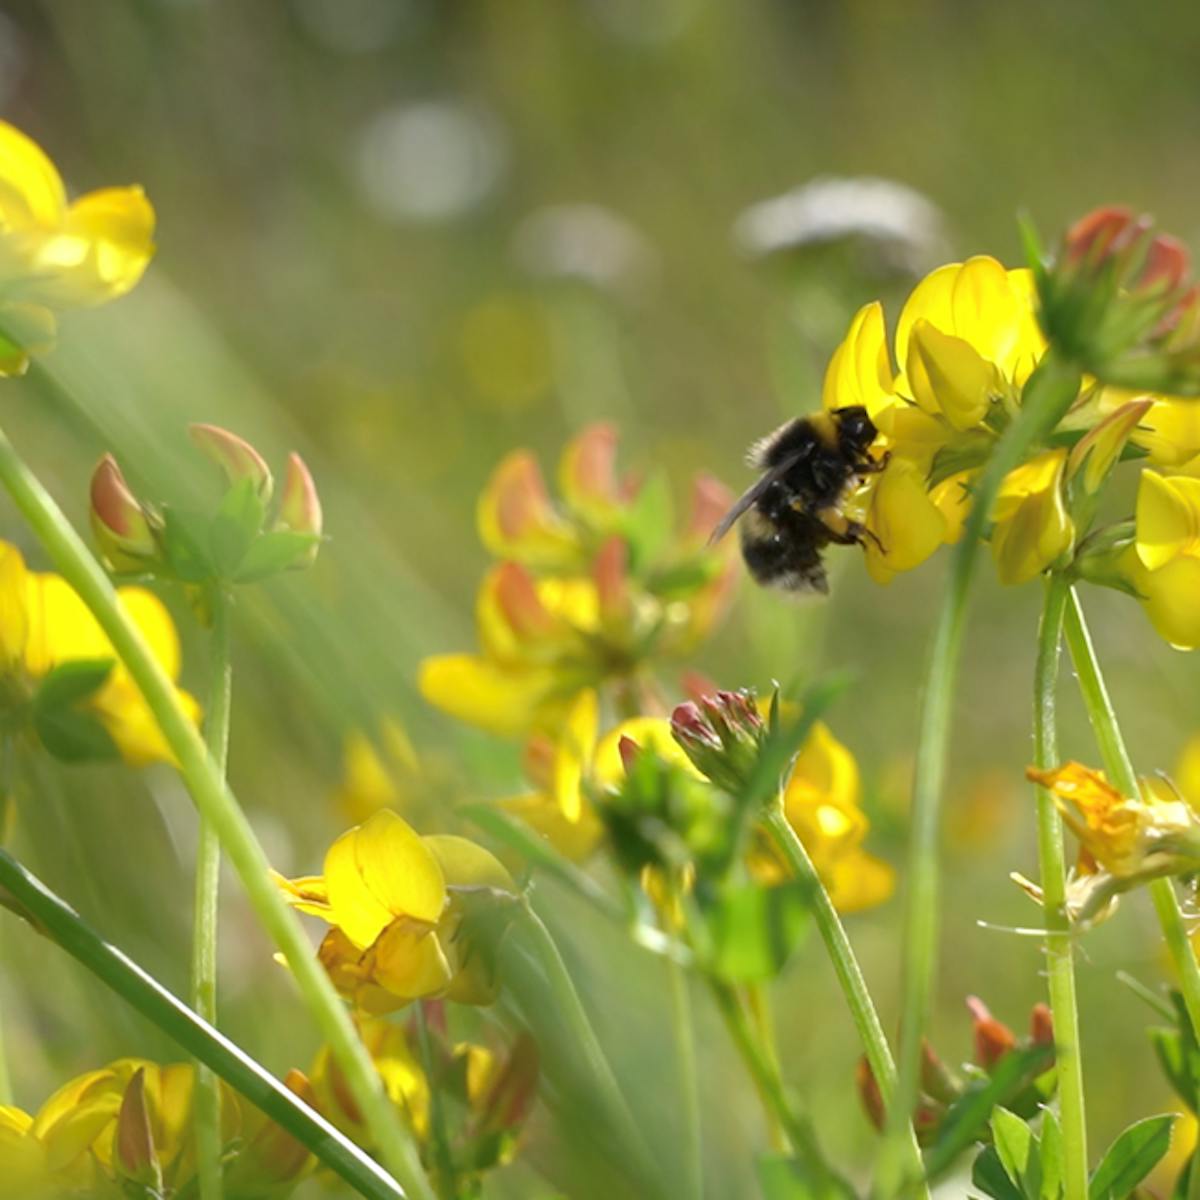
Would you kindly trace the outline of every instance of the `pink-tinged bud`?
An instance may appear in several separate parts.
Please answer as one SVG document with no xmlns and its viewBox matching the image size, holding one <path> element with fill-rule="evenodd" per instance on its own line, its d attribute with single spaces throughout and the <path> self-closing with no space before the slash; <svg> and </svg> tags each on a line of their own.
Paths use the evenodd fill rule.
<svg viewBox="0 0 1200 1200">
<path fill-rule="evenodd" d="M 1040 1002 L 1035 1004 L 1031 1012 L 1031 1035 L 1034 1044 L 1054 1046 L 1055 1042 L 1054 1028 L 1051 1010 L 1047 1004 Z"/>
<path fill-rule="evenodd" d="M 145 1069 L 140 1067 L 132 1076 L 124 1091 L 118 1115 L 114 1143 L 114 1155 L 122 1176 L 157 1189 L 162 1185 L 161 1170 L 155 1148 L 145 1094 Z"/>
<path fill-rule="evenodd" d="M 969 996 L 965 1002 L 972 1015 L 974 1028 L 975 1061 L 985 1069 L 989 1069 L 1017 1045 L 1016 1035 L 1006 1026 L 993 1017 L 985 1003 L 976 996 Z"/>
<path fill-rule="evenodd" d="M 572 509 L 585 515 L 600 518 L 611 512 L 620 500 L 615 471 L 618 437 L 615 427 L 608 424 L 595 424 L 587 427 L 564 448 L 559 467 L 559 484 L 562 494 Z"/>
<path fill-rule="evenodd" d="M 673 736 L 700 772 L 720 787 L 735 792 L 744 785 L 755 765 L 766 729 L 749 692 L 719 691 L 701 698 L 699 702 L 687 701 L 676 708 L 671 719 Z"/>
<path fill-rule="evenodd" d="M 696 702 L 688 701 L 678 705 L 673 711 L 670 720 L 673 736 L 686 750 L 689 743 L 700 748 L 720 749 L 721 743 L 720 738 L 705 719 Z"/>
<path fill-rule="evenodd" d="M 118 464 L 111 454 L 105 454 L 93 473 L 90 489 L 90 514 L 93 531 L 103 556 L 113 570 L 135 570 L 144 568 L 158 556 L 158 543 L 149 519 L 129 487 Z"/>
<path fill-rule="evenodd" d="M 1065 257 L 1069 263 L 1077 264 L 1085 261 L 1094 265 L 1126 249 L 1148 226 L 1147 217 L 1135 218 L 1132 210 L 1124 206 L 1103 206 L 1087 214 L 1070 227 L 1064 238 Z"/>
<path fill-rule="evenodd" d="M 1184 283 L 1190 270 L 1190 253 L 1180 240 L 1168 234 L 1159 234 L 1151 241 L 1146 253 L 1146 259 L 1136 285 L 1142 291 L 1156 291 L 1164 293 L 1172 293 Z"/>
<path fill-rule="evenodd" d="M 595 558 L 593 569 L 593 579 L 596 585 L 600 616 L 603 623 L 608 626 L 618 625 L 627 619 L 631 608 L 631 598 L 628 583 L 628 549 L 624 540 L 615 535 L 605 540 Z"/>
<path fill-rule="evenodd" d="M 321 503 L 313 478 L 302 458 L 297 453 L 290 453 L 288 460 L 285 479 L 275 528 L 320 537 L 322 532 L 323 518 Z M 315 560 L 319 550 L 319 543 L 315 542 L 295 566 L 310 566 Z"/>
<path fill-rule="evenodd" d="M 515 563 L 507 562 L 499 565 L 490 577 L 492 593 L 500 613 L 514 635 L 521 641 L 535 641 L 553 636 L 557 628 L 555 618 L 543 604 L 538 594 L 534 578 L 525 568 Z"/>
<path fill-rule="evenodd" d="M 231 486 L 245 479 L 251 480 L 260 499 L 266 504 L 273 492 L 273 478 L 265 461 L 255 448 L 242 438 L 218 426 L 207 424 L 194 424 L 188 429 L 193 443 L 208 457 L 220 467 Z"/>
<path fill-rule="evenodd" d="M 623 766 L 627 773 L 631 771 L 634 763 L 641 752 L 641 746 L 629 736 L 623 735 L 618 742 L 618 749 Z"/>
</svg>

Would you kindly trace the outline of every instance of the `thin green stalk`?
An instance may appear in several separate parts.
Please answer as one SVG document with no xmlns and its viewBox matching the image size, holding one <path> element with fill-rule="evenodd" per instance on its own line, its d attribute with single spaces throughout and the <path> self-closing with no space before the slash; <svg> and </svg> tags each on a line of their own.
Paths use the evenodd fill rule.
<svg viewBox="0 0 1200 1200">
<path fill-rule="evenodd" d="M 211 820 L 200 816 L 196 859 L 193 942 L 190 1000 L 196 1013 L 209 1024 L 217 1025 L 217 955 L 219 920 L 220 842 Z M 232 691 L 229 600 L 219 587 L 212 590 L 209 647 L 209 690 L 204 722 L 204 738 L 215 769 L 224 780 L 226 774 Z M 217 1077 L 206 1067 L 198 1063 L 194 1114 L 197 1148 L 199 1194 L 202 1200 L 222 1200 L 222 1168 L 221 1097 Z"/>
<path fill-rule="evenodd" d="M 832 1184 L 832 1172 L 821 1149 L 811 1122 L 797 1107 L 769 1053 L 760 1043 L 749 1017 L 735 989 L 729 984 L 714 977 L 707 977 L 710 991 L 733 1042 L 756 1088 L 769 1124 L 777 1126 L 782 1135 L 784 1152 L 793 1154 L 829 1188 Z"/>
<path fill-rule="evenodd" d="M 404 1200 L 404 1192 L 378 1164 L 237 1046 L 204 1021 L 126 955 L 99 936 L 68 905 L 7 852 L 0 849 L 0 895 L 27 918 L 35 929 L 55 942 L 136 1011 L 174 1040 L 182 1049 L 204 1063 L 263 1112 L 312 1151 L 321 1162 L 368 1200 Z"/>
<path fill-rule="evenodd" d="M 868 1062 L 886 1106 L 894 1104 L 897 1079 L 894 1060 L 864 977 L 839 916 L 801 840 L 789 822 L 780 803 L 771 807 L 764 822 L 768 832 L 793 873 L 808 889 L 811 909 L 863 1047 Z M 912 1125 L 910 1119 L 904 1124 L 907 1129 L 905 1173 L 911 1180 L 923 1178 L 923 1164 Z M 916 1195 L 927 1196 L 929 1192 L 923 1183 L 917 1183 Z"/>
<path fill-rule="evenodd" d="M 969 596 L 977 565 L 979 544 L 1004 477 L 1022 462 L 1028 451 L 1055 427 L 1079 392 L 1080 372 L 1049 350 L 1025 386 L 1020 413 L 1001 435 L 975 487 L 963 535 L 953 551 L 948 584 L 938 616 L 925 682 L 917 743 L 906 876 L 906 917 L 902 947 L 903 983 L 896 1098 L 889 1110 L 889 1119 L 875 1182 L 876 1197 L 898 1196 L 912 1182 L 905 1179 L 909 1161 L 910 1117 L 918 1095 L 922 1042 L 930 1012 L 939 928 L 941 803 Z"/>
<path fill-rule="evenodd" d="M 250 825 L 178 699 L 173 684 L 118 601 L 113 586 L 51 496 L 23 462 L 6 436 L 0 431 L 0 480 L 45 548 L 56 568 L 89 608 L 142 693 L 176 759 L 182 777 L 201 815 L 212 823 L 260 921 L 288 963 L 301 992 L 363 1112 L 373 1141 L 388 1168 L 415 1200 L 434 1200 L 432 1189 L 420 1163 L 415 1144 L 385 1094 L 379 1076 L 326 972 L 318 962 L 303 928 L 270 879 L 268 861 Z"/>
<path fill-rule="evenodd" d="M 1127 796 L 1137 796 L 1139 792 L 1137 777 L 1120 730 L 1076 593 L 1072 589 L 1065 615 L 1065 635 L 1083 699 L 1105 768 L 1114 787 Z M 1148 887 L 1170 953 L 1179 974 L 1181 991 L 1194 1030 L 1200 1037 L 1200 967 L 1186 930 L 1174 890 L 1168 878 L 1152 880 Z"/>
<path fill-rule="evenodd" d="M 6 1028 L 4 1019 L 5 1013 L 0 1008 L 0 1107 L 13 1105 L 14 1101 L 14 1096 L 9 1068 L 6 1042 L 5 1037 Z"/>
<path fill-rule="evenodd" d="M 678 963 L 669 958 L 666 963 L 671 995 L 672 1032 L 674 1037 L 681 1112 L 683 1120 L 683 1176 L 682 1196 L 689 1200 L 703 1200 L 702 1134 L 694 1024 L 687 971 Z"/>
<path fill-rule="evenodd" d="M 761 983 L 747 984 L 743 993 L 744 1003 L 755 1031 L 771 1069 L 782 1078 L 777 1042 L 767 991 Z M 769 1131 L 774 1149 L 781 1152 L 785 1149 L 785 1137 L 777 1122 L 771 1119 Z"/>
<path fill-rule="evenodd" d="M 1063 1146 L 1063 1180 L 1066 1200 L 1086 1200 L 1088 1192 L 1088 1163 L 1085 1106 L 1072 940 L 1066 908 L 1066 868 L 1062 822 L 1049 791 L 1037 788 L 1037 821 L 1049 996 L 1055 1035 L 1055 1053 Z M 1040 625 L 1034 680 L 1034 759 L 1037 766 L 1045 769 L 1058 764 L 1056 697 L 1064 612 L 1070 584 L 1057 572 L 1048 580 Z"/>
<path fill-rule="evenodd" d="M 429 1090 L 430 1126 L 436 1163 L 435 1183 L 439 1194 L 451 1198 L 457 1197 L 457 1181 L 451 1151 L 440 1079 L 435 1068 L 424 1003 L 419 1000 L 414 1009 L 419 1054 Z"/>
</svg>

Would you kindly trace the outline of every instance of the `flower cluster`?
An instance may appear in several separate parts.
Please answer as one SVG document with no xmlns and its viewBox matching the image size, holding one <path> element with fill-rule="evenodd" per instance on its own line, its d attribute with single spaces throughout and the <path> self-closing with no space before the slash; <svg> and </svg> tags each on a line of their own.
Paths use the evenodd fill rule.
<svg viewBox="0 0 1200 1200">
<path fill-rule="evenodd" d="M 130 764 L 140 765 L 173 758 L 149 708 L 91 611 L 68 583 L 56 574 L 29 571 L 18 548 L 0 541 L 0 701 L 13 727 L 30 729 L 47 749 L 67 762 L 109 756 L 117 752 Z M 180 639 L 162 601 L 142 587 L 130 586 L 118 589 L 118 599 L 141 632 L 167 675 L 177 681 L 181 670 Z M 194 720 L 199 718 L 199 706 L 187 692 L 179 691 L 179 699 Z"/>
<path fill-rule="evenodd" d="M 1166 389 L 1172 385 L 1192 391 L 1199 315 L 1183 246 L 1123 210 L 1100 210 L 1068 231 L 1055 268 L 1009 269 L 984 255 L 937 269 L 916 286 L 900 313 L 890 353 L 882 305 L 876 302 L 861 308 L 828 365 L 822 394 L 826 409 L 864 405 L 880 432 L 873 453 L 886 460 L 882 470 L 866 477 L 847 502 L 847 514 L 864 522 L 866 565 L 879 583 L 920 565 L 942 545 L 959 539 L 977 480 L 1003 433 L 1021 412 L 1029 383 L 1052 347 L 1079 369 L 1079 392 L 1061 420 L 1002 481 L 986 533 L 1001 583 L 1021 584 L 1056 566 L 1136 596 L 1163 638 L 1184 649 L 1200 645 L 1200 608 L 1193 601 L 1200 579 L 1200 495 L 1194 486 L 1200 453 L 1200 405 Z M 1102 487 L 1113 468 L 1126 459 L 1142 462 L 1136 516 L 1129 521 L 1095 528 Z"/>
<path fill-rule="evenodd" d="M 112 1200 L 131 1195 L 181 1194 L 194 1183 L 196 1161 L 192 1116 L 196 1069 L 190 1064 L 159 1065 L 145 1060 L 123 1059 L 67 1082 L 33 1115 L 15 1107 L 0 1107 L 0 1196 L 5 1200 L 64 1200 L 71 1197 Z M 253 1200 L 268 1195 L 283 1198 L 308 1170 L 311 1160 L 307 1149 L 230 1089 L 223 1089 L 223 1139 L 229 1149 L 224 1161 L 224 1193 L 229 1200 Z M 292 1072 L 286 1083 L 306 1100 L 313 1099 L 302 1075 Z"/>
<path fill-rule="evenodd" d="M 487 952 L 472 935 L 472 917 L 476 900 L 489 907 L 515 900 L 518 891 L 508 871 L 493 855 L 469 840 L 451 835 L 420 836 L 391 809 L 380 809 L 364 823 L 340 836 L 326 853 L 323 875 L 289 880 L 276 874 L 275 880 L 292 906 L 327 922 L 330 926 L 318 954 L 338 990 L 360 1011 L 377 1015 L 398 1009 L 418 998 L 441 996 L 466 1004 L 489 1004 L 495 999 L 498 984 Z"/>
<path fill-rule="evenodd" d="M 732 498 L 712 477 L 699 476 L 693 485 L 692 510 L 681 532 L 671 537 L 669 493 L 664 479 L 637 482 L 616 476 L 617 432 L 605 424 L 584 429 L 565 449 L 559 465 L 560 506 L 552 503 L 536 460 L 526 450 L 512 452 L 495 470 L 478 503 L 478 525 L 484 545 L 499 560 L 485 576 L 475 607 L 481 653 L 439 655 L 423 662 L 419 683 L 426 700 L 457 718 L 503 735 L 523 735 L 535 730 L 554 732 L 575 696 L 587 688 L 610 688 L 636 700 L 647 685 L 646 668 L 654 661 L 679 657 L 696 648 L 724 613 L 738 569 L 728 547 L 708 548 L 707 537 Z"/>
<path fill-rule="evenodd" d="M 50 349 L 56 335 L 56 314 L 66 309 L 99 304 L 125 294 L 139 281 L 153 253 L 154 211 L 140 187 L 106 188 L 89 193 L 70 203 L 59 171 L 35 142 L 8 123 L 0 121 L 0 375 L 20 375 L 28 366 L 30 355 Z"/>
</svg>

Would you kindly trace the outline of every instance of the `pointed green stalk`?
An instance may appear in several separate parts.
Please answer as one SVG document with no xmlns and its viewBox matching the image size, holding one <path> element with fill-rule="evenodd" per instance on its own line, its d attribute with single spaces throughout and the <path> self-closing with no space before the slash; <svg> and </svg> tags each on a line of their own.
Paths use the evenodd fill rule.
<svg viewBox="0 0 1200 1200">
<path fill-rule="evenodd" d="M 1124 795 L 1134 797 L 1140 795 L 1137 776 L 1123 739 L 1076 593 L 1072 588 L 1065 614 L 1065 636 L 1087 713 L 1110 781 Z M 1181 992 L 1194 1029 L 1200 1037 L 1200 967 L 1186 930 L 1173 887 L 1169 879 L 1162 878 L 1149 882 L 1148 887 L 1171 956 L 1179 975 Z"/>
<path fill-rule="evenodd" d="M 677 962 L 668 958 L 665 964 L 669 979 L 671 998 L 672 1032 L 674 1036 L 679 1095 L 683 1125 L 683 1162 L 681 1194 L 684 1200 L 703 1200 L 702 1135 L 694 1024 L 687 971 Z"/>
<path fill-rule="evenodd" d="M 767 831 L 793 873 L 807 888 L 810 908 L 825 946 L 885 1106 L 889 1107 L 895 1102 L 897 1078 L 894 1060 L 860 967 L 841 920 L 801 840 L 787 819 L 781 800 L 770 808 L 764 821 Z M 905 1155 L 904 1166 L 906 1178 L 919 1182 L 923 1176 L 923 1164 L 911 1121 L 906 1119 Z M 915 1195 L 926 1197 L 929 1191 L 923 1183 L 915 1182 Z"/>
<path fill-rule="evenodd" d="M 453 1198 L 458 1195 L 457 1182 L 451 1151 L 441 1084 L 435 1067 L 424 1002 L 418 1000 L 414 1007 L 414 1015 L 420 1061 L 429 1089 L 429 1123 L 434 1151 L 435 1167 L 434 1182 L 439 1195 Z"/>
<path fill-rule="evenodd" d="M 192 968 L 190 1001 L 197 1014 L 210 1025 L 217 1025 L 217 954 L 219 919 L 220 841 L 211 820 L 200 816 L 196 861 Z M 204 738 L 216 770 L 224 780 L 226 774 L 232 691 L 229 600 L 220 586 L 212 588 L 209 645 L 209 690 L 204 722 Z M 198 1062 L 194 1116 L 197 1145 L 199 1200 L 222 1200 L 221 1161 L 222 1148 L 220 1088 L 215 1074 Z"/>
<path fill-rule="evenodd" d="M 1052 347 L 1024 386 L 1020 411 L 1001 436 L 974 488 L 973 499 L 961 539 L 953 549 L 949 578 L 938 618 L 925 679 L 916 752 L 906 882 L 906 917 L 901 956 L 903 967 L 902 1006 L 895 1103 L 891 1105 L 874 1188 L 875 1197 L 888 1198 L 910 1191 L 914 1182 L 908 1177 L 910 1118 L 918 1095 L 922 1041 L 930 1014 L 939 930 L 941 805 L 969 596 L 978 563 L 979 544 L 1004 477 L 1056 426 L 1078 394 L 1081 376 L 1077 367 L 1060 359 Z"/>
<path fill-rule="evenodd" d="M 7 437 L 0 431 L 0 484 L 7 490 L 60 573 L 93 614 L 144 697 L 175 758 L 182 777 L 201 815 L 213 824 L 225 853 L 240 877 L 257 917 L 289 964 L 305 1002 L 343 1072 L 386 1166 L 414 1200 L 435 1200 L 412 1138 L 385 1094 L 378 1074 L 343 1004 L 313 952 L 305 931 L 270 879 L 268 861 L 246 817 L 180 703 L 174 687 L 141 634 L 119 603 L 113 585 L 50 495 L 19 456 Z"/>
<path fill-rule="evenodd" d="M 1037 822 L 1043 904 L 1048 987 L 1055 1037 L 1055 1054 L 1062 1135 L 1064 1200 L 1088 1200 L 1088 1165 L 1085 1105 L 1072 938 L 1066 908 L 1066 868 L 1062 822 L 1049 792 L 1040 786 L 1037 790 Z M 1039 631 L 1034 683 L 1034 765 L 1044 769 L 1058 765 L 1056 698 L 1064 613 L 1070 585 L 1063 575 L 1054 572 L 1048 579 Z"/>
<path fill-rule="evenodd" d="M 370 1157 L 237 1046 L 205 1022 L 126 955 L 97 934 L 67 904 L 7 852 L 0 849 L 0 895 L 38 931 L 58 945 L 135 1010 L 234 1088 L 306 1147 L 328 1168 L 368 1200 L 404 1200 L 404 1194 L 394 1180 Z"/>
</svg>

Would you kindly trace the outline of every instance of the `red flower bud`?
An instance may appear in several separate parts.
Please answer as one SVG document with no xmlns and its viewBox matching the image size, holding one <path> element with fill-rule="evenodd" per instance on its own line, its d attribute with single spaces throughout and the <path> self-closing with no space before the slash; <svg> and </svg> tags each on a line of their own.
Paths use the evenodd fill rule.
<svg viewBox="0 0 1200 1200">
<path fill-rule="evenodd" d="M 984 1002 L 975 996 L 968 996 L 966 1002 L 974 1022 L 975 1061 L 986 1069 L 990 1069 L 1017 1044 L 1016 1036 L 1007 1026 L 993 1017 Z"/>
<path fill-rule="evenodd" d="M 126 482 L 118 464 L 111 454 L 105 454 L 93 472 L 90 489 L 90 514 L 93 531 L 103 557 L 113 570 L 137 570 L 145 567 L 158 556 L 158 545 L 150 520 Z"/>
<path fill-rule="evenodd" d="M 221 468 L 231 486 L 245 479 L 251 480 L 258 495 L 264 503 L 269 500 L 273 490 L 273 478 L 265 461 L 255 448 L 242 438 L 218 426 L 207 424 L 194 424 L 188 429 L 193 442 L 201 451 Z"/>
<path fill-rule="evenodd" d="M 275 528 L 321 537 L 323 522 L 322 507 L 314 481 L 305 463 L 297 453 L 291 453 L 288 459 L 287 470 Z M 304 557 L 294 565 L 299 566 L 309 566 L 316 559 L 320 545 L 315 541 Z"/>
</svg>

